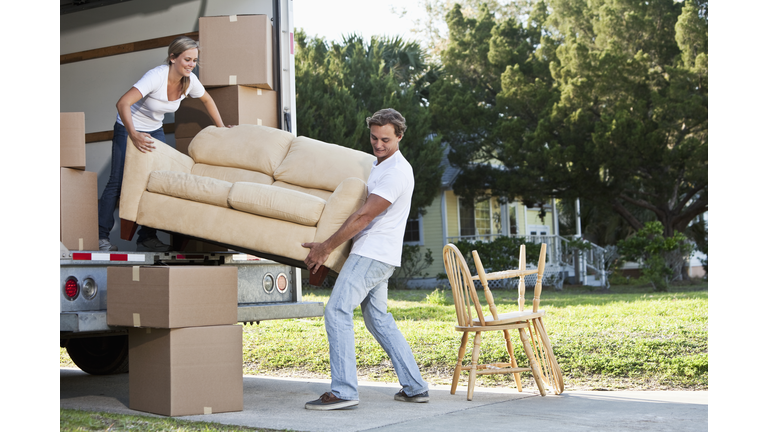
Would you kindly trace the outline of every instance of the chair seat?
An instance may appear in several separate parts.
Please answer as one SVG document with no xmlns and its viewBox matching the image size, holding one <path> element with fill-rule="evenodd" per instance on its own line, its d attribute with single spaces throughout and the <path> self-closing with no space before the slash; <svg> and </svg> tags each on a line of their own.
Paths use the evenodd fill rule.
<svg viewBox="0 0 768 432">
<path fill-rule="evenodd" d="M 544 316 L 546 311 L 540 310 L 534 313 L 530 310 L 525 311 L 517 311 L 498 314 L 498 320 L 494 319 L 492 315 L 486 316 L 484 318 L 486 325 L 501 325 L 505 324 L 525 321 Z M 473 318 L 473 324 L 480 324 L 479 318 Z"/>
</svg>

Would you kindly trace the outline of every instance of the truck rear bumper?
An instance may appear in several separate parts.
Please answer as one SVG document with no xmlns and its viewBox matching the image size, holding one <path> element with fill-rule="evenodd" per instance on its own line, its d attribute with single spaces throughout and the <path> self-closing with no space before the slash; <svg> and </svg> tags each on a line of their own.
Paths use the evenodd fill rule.
<svg viewBox="0 0 768 432">
<path fill-rule="evenodd" d="M 242 304 L 238 306 L 238 322 L 250 322 L 280 319 L 315 317 L 323 316 L 324 306 L 322 302 L 299 302 L 301 303 Z M 99 332 L 119 330 L 121 327 L 107 325 L 105 310 L 94 311 L 60 312 L 60 332 Z"/>
<path fill-rule="evenodd" d="M 278 319 L 313 317 L 319 317 L 324 315 L 324 304 L 321 302 L 302 302 L 300 303 L 284 303 L 262 304 L 242 304 L 238 306 L 238 322 L 249 322 Z"/>
</svg>

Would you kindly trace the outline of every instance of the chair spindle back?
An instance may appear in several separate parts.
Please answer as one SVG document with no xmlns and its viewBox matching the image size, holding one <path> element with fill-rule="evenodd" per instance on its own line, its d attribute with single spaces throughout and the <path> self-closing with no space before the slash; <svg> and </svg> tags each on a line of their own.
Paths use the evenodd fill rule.
<svg viewBox="0 0 768 432">
<path fill-rule="evenodd" d="M 485 326 L 485 322 L 481 307 L 479 303 L 474 283 L 465 260 L 461 253 L 455 245 L 448 243 L 443 250 L 443 259 L 446 271 L 452 291 L 457 315 L 457 319 L 459 326 L 468 327 L 473 325 L 472 307 L 474 306 L 477 315 L 481 326 Z"/>
<path fill-rule="evenodd" d="M 543 275 L 545 268 L 546 254 L 547 244 L 542 242 L 539 258 L 536 284 L 534 290 L 534 295 L 532 311 L 537 312 L 539 307 L 541 290 L 542 290 Z"/>
</svg>

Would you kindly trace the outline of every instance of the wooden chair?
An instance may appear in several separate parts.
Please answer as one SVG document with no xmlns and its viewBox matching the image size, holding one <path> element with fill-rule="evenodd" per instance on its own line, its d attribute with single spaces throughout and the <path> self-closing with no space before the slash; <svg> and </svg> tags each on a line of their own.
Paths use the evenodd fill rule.
<svg viewBox="0 0 768 432">
<path fill-rule="evenodd" d="M 562 393 L 564 389 L 564 384 L 561 370 L 557 362 L 543 324 L 544 310 L 539 309 L 543 275 L 545 270 L 546 252 L 546 246 L 544 242 L 541 247 L 537 269 L 527 270 L 525 262 L 525 245 L 521 245 L 519 257 L 519 269 L 515 270 L 502 271 L 486 274 L 478 253 L 474 250 L 472 253 L 478 275 L 473 277 L 473 281 L 479 279 L 482 284 L 491 315 L 483 318 L 485 324 L 491 326 L 501 326 L 516 323 L 525 323 L 528 331 L 541 378 L 545 383 L 556 394 Z M 489 288 L 488 281 L 510 278 L 519 277 L 518 290 L 518 310 L 500 314 L 497 311 L 492 294 Z M 532 308 L 525 311 L 525 275 L 537 273 Z M 519 373 L 515 373 L 515 378 L 520 391 Z M 510 344 L 509 338 L 504 334 L 508 345 Z M 473 320 L 479 324 L 479 319 Z"/>
<path fill-rule="evenodd" d="M 454 300 L 458 324 L 455 329 L 463 333 L 456 366 L 454 372 L 451 390 L 451 394 L 455 394 L 459 379 L 462 371 L 469 371 L 467 400 L 472 400 L 477 375 L 514 373 L 518 390 L 522 391 L 520 382 L 519 373 L 525 371 L 530 371 L 542 397 L 546 394 L 545 384 L 541 377 L 538 361 L 529 341 L 528 323 L 524 321 L 518 321 L 501 323 L 497 315 L 489 322 L 488 318 L 484 316 L 473 281 L 478 279 L 472 277 L 464 258 L 456 246 L 448 243 L 443 250 L 443 258 L 445 267 L 451 287 Z M 478 364 L 482 333 L 488 331 L 503 331 L 506 347 L 510 359 L 509 363 Z M 517 329 L 527 357 L 529 361 L 529 367 L 518 367 L 512 347 L 509 330 Z M 474 333 L 474 343 L 470 365 L 464 367 L 463 362 L 470 333 Z M 493 306 L 492 314 L 495 314 L 495 306 Z M 477 317 L 473 319 L 473 309 Z M 486 289 L 486 296 L 490 293 Z M 491 300 L 488 305 L 493 305 Z"/>
</svg>

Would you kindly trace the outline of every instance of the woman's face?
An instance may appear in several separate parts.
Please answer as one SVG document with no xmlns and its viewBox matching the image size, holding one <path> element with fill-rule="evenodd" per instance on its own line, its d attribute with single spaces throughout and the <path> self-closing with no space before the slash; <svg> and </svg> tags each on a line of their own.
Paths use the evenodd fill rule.
<svg viewBox="0 0 768 432">
<path fill-rule="evenodd" d="M 172 67 L 181 75 L 188 78 L 197 64 L 198 60 L 198 48 L 192 48 L 183 52 L 179 56 L 172 60 Z"/>
</svg>

